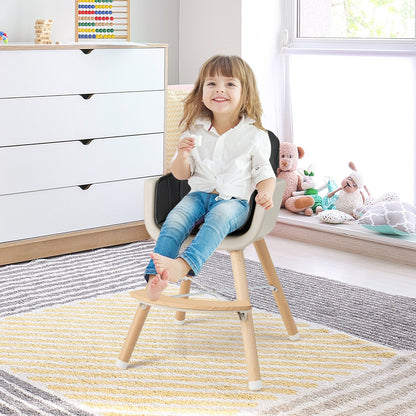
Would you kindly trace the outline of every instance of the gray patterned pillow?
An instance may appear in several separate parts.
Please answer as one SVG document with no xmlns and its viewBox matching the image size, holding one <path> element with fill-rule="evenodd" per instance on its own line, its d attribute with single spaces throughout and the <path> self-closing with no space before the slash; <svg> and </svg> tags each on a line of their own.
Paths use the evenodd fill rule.
<svg viewBox="0 0 416 416">
<path fill-rule="evenodd" d="M 408 203 L 399 201 L 384 201 L 371 205 L 365 205 L 358 208 L 353 212 L 359 217 L 357 223 L 381 233 L 386 234 L 407 235 L 412 233 L 416 233 L 416 207 Z"/>
</svg>

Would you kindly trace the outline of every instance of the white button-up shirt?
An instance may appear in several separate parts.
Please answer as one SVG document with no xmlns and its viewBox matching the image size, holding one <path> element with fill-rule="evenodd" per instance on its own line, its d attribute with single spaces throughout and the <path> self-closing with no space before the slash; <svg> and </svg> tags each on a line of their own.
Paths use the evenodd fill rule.
<svg viewBox="0 0 416 416">
<path fill-rule="evenodd" d="M 248 200 L 258 183 L 266 179 L 276 176 L 269 161 L 271 148 L 270 140 L 266 132 L 254 126 L 254 121 L 247 117 L 243 117 L 237 126 L 229 130 L 222 135 L 218 134 L 208 118 L 199 118 L 190 130 L 182 134 L 181 138 L 188 137 L 192 134 L 202 136 L 201 145 L 194 148 L 191 152 L 189 158 L 191 170 L 191 176 L 188 181 L 192 192 L 196 191 L 211 192 L 215 190 L 219 193 L 219 197 L 223 199 L 229 199 L 233 197 Z M 177 157 L 176 153 L 173 159 Z"/>
</svg>

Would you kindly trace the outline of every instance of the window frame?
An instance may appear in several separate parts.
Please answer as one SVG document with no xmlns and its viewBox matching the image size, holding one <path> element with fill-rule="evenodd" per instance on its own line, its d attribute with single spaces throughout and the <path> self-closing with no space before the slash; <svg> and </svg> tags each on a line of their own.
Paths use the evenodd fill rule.
<svg viewBox="0 0 416 416">
<path fill-rule="evenodd" d="M 284 47 L 283 49 L 285 53 L 310 53 L 347 54 L 371 55 L 401 56 L 416 56 L 416 34 L 414 39 L 387 39 L 351 38 L 327 38 L 299 37 L 300 14 L 298 13 L 300 0 L 286 0 L 286 6 L 284 36 Z M 415 18 L 415 29 L 416 27 L 416 16 Z"/>
<path fill-rule="evenodd" d="M 371 39 L 349 38 L 301 38 L 297 37 L 298 13 L 298 0 L 285 0 L 282 4 L 281 12 L 284 16 L 281 35 L 279 62 L 279 87 L 280 95 L 278 128 L 279 132 L 286 141 L 293 142 L 293 127 L 292 100 L 290 86 L 289 55 L 311 55 L 326 55 L 331 56 L 342 55 L 371 57 L 375 56 L 399 58 L 404 57 L 416 58 L 416 34 L 414 39 Z M 413 194 L 416 202 L 416 152 L 414 158 L 414 177 Z M 416 71 L 413 79 L 416 86 Z M 416 115 L 413 123 L 416 127 Z"/>
</svg>

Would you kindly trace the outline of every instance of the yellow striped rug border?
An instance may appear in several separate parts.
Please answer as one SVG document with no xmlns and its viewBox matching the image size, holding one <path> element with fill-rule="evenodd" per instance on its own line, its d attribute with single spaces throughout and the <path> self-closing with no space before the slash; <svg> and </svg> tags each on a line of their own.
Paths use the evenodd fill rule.
<svg viewBox="0 0 416 416">
<path fill-rule="evenodd" d="M 152 308 L 132 357 L 129 368 L 123 372 L 114 366 L 137 306 L 137 301 L 124 293 L 60 306 L 52 307 L 0 320 L 0 366 L 5 366 L 13 373 L 45 388 L 76 403 L 82 403 L 83 407 L 106 416 L 125 415 L 222 415 L 255 414 L 257 408 L 266 402 L 281 402 L 385 364 L 397 354 L 393 349 L 375 344 L 320 326 L 296 319 L 302 338 L 296 342 L 289 341 L 280 316 L 257 309 L 253 311 L 263 388 L 259 393 L 247 390 L 247 375 L 239 321 L 236 314 L 206 314 L 188 313 L 188 322 L 181 326 L 173 324 L 173 312 Z"/>
</svg>

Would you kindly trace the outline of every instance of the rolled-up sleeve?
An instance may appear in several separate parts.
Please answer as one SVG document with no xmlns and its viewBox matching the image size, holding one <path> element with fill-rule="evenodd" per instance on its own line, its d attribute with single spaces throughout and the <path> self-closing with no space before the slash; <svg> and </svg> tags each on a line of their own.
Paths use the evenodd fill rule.
<svg viewBox="0 0 416 416">
<path fill-rule="evenodd" d="M 259 131 L 258 135 L 257 135 L 255 144 L 253 148 L 252 159 L 252 166 L 251 175 L 253 180 L 253 184 L 256 185 L 260 182 L 269 178 L 277 176 L 275 172 L 274 172 L 270 162 L 271 145 L 267 133 L 263 131 Z"/>
</svg>

